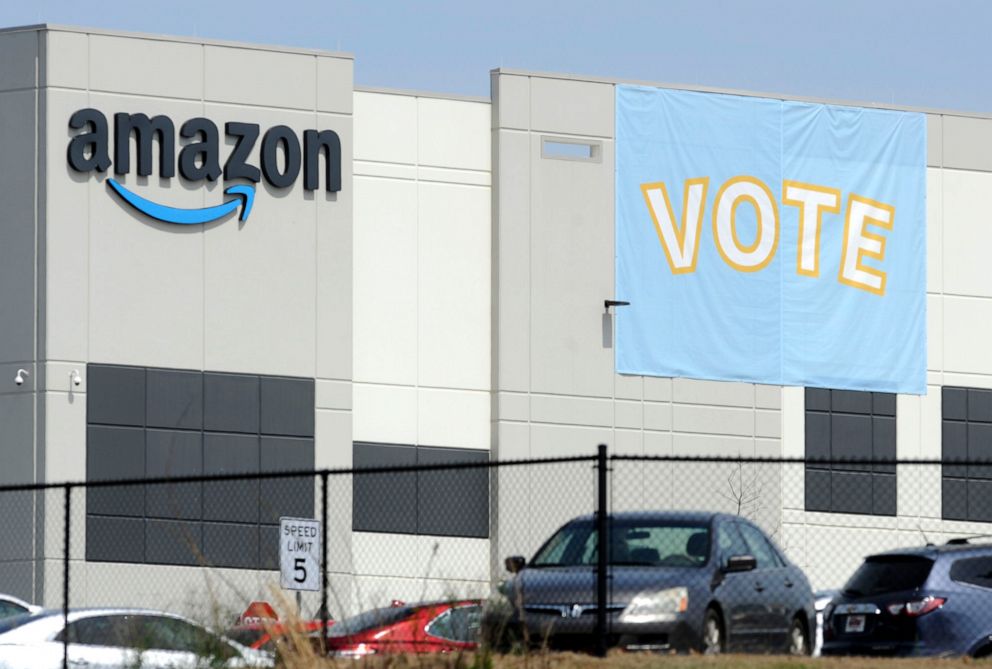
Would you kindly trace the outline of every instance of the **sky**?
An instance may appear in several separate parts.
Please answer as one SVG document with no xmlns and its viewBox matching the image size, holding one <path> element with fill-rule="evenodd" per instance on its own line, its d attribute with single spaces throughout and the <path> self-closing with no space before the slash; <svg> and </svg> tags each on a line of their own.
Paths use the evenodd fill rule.
<svg viewBox="0 0 992 669">
<path fill-rule="evenodd" d="M 992 113 L 992 0 L 616 0 L 557 2 L 550 0 L 425 0 L 421 1 L 293 0 L 82 2 L 78 0 L 0 0 L 0 26 L 48 23 L 350 52 L 355 57 L 355 85 L 489 97 L 489 70 L 503 68 L 590 75 L 638 81 L 703 86 L 868 103 Z"/>
</svg>

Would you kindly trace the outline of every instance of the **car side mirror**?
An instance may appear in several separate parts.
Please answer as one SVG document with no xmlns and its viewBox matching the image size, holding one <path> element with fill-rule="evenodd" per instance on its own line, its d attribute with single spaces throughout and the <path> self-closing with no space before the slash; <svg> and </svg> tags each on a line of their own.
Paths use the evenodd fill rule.
<svg viewBox="0 0 992 669">
<path fill-rule="evenodd" d="M 518 556 L 511 556 L 506 558 L 504 563 L 507 571 L 513 574 L 520 572 L 526 564 L 526 559 L 522 556 L 516 555 Z"/>
<path fill-rule="evenodd" d="M 756 568 L 757 564 L 756 558 L 751 555 L 735 555 L 728 558 L 723 571 L 728 573 L 752 571 Z"/>
</svg>

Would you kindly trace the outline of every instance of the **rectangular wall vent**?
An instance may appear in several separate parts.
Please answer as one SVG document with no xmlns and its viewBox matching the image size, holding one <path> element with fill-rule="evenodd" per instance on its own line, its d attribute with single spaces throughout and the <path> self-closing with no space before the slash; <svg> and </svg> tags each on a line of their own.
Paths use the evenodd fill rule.
<svg viewBox="0 0 992 669">
<path fill-rule="evenodd" d="M 549 159 L 594 162 L 601 162 L 602 150 L 601 142 L 548 136 L 542 136 L 542 158 Z"/>
</svg>

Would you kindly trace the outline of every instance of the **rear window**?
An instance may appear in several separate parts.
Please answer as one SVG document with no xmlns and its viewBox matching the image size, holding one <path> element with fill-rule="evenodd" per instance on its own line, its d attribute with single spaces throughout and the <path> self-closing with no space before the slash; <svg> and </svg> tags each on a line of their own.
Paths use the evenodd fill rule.
<svg viewBox="0 0 992 669">
<path fill-rule="evenodd" d="M 7 632 L 28 623 L 45 616 L 42 615 L 26 613 L 5 618 L 0 621 L 0 634 Z"/>
<path fill-rule="evenodd" d="M 955 581 L 992 589 L 992 557 L 978 557 L 974 558 L 959 559 L 953 563 L 950 572 L 950 577 Z"/>
<path fill-rule="evenodd" d="M 414 608 L 406 606 L 374 609 L 343 620 L 329 628 L 328 637 L 341 637 L 353 635 L 380 627 L 394 624 L 408 617 L 414 613 Z"/>
<path fill-rule="evenodd" d="M 870 596 L 885 593 L 917 589 L 925 583 L 933 565 L 933 560 L 922 556 L 906 555 L 889 555 L 868 557 L 844 587 L 843 594 L 852 597 Z"/>
</svg>

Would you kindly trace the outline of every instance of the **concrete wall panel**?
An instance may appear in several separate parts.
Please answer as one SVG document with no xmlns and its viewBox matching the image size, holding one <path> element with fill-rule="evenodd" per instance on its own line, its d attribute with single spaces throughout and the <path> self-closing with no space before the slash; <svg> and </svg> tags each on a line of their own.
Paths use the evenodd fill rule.
<svg viewBox="0 0 992 669">
<path fill-rule="evenodd" d="M 992 348 L 987 343 L 992 340 L 992 300 L 961 297 L 945 296 L 943 301 L 944 313 L 944 373 L 955 372 L 959 373 L 992 375 Z"/>
<path fill-rule="evenodd" d="M 370 161 L 409 164 L 417 163 L 418 140 L 417 99 L 410 96 L 363 92 L 354 92 L 355 144 L 354 157 L 356 161 Z"/>
<path fill-rule="evenodd" d="M 133 210 L 113 193 L 103 178 L 91 174 L 86 182 L 89 193 L 89 359 L 98 362 L 201 369 L 203 361 L 203 244 L 201 230 L 178 229 L 173 225 L 154 221 Z M 131 174 L 115 176 L 121 184 L 142 195 L 176 207 L 203 207 L 207 198 L 220 199 L 222 189 L 182 183 L 178 180 L 136 176 L 135 149 L 132 141 Z M 91 104 L 109 117 L 119 109 L 167 114 L 175 120 L 199 116 L 203 110 L 198 103 L 160 100 L 153 102 L 115 95 L 91 94 Z"/>
<path fill-rule="evenodd" d="M 33 359 L 35 350 L 36 296 L 35 283 L 36 215 L 35 209 L 36 179 L 35 145 L 36 113 L 35 91 L 0 92 L 0 171 L 4 176 L 0 189 L 0 199 L 4 207 L 4 218 L 0 233 L 0 302 L 3 306 L 3 316 L 0 320 L 0 362 L 28 361 Z M 30 46 L 22 38 L 6 44 L 9 50 L 16 46 Z M 15 56 L 11 50 L 8 56 L 14 60 Z"/>
<path fill-rule="evenodd" d="M 488 450 L 490 441 L 490 398 L 488 393 L 483 391 L 471 391 L 419 388 L 417 392 L 418 400 L 418 434 L 417 443 L 427 445 L 479 449 Z"/>
<path fill-rule="evenodd" d="M 343 58 L 316 56 L 316 105 L 318 111 L 351 115 L 353 111 L 354 92 L 352 88 L 354 64 L 353 60 L 349 58 Z"/>
<path fill-rule="evenodd" d="M 554 395 L 533 394 L 531 398 L 531 421 L 535 423 L 550 423 L 562 425 L 574 425 L 612 427 L 613 423 L 613 402 L 607 399 L 600 399 Z"/>
<path fill-rule="evenodd" d="M 416 303 L 418 307 L 418 383 L 428 386 L 488 390 L 490 383 L 490 289 L 491 263 L 490 193 L 488 188 L 420 183 L 417 191 L 418 231 L 418 293 Z"/>
<path fill-rule="evenodd" d="M 535 135 L 531 137 L 532 190 L 531 258 L 531 387 L 535 392 L 611 397 L 613 384 L 613 349 L 603 346 L 603 300 L 613 296 L 613 155 L 611 142 L 604 143 L 602 163 L 541 159 L 541 138 Z M 513 169 L 504 163 L 503 169 Z"/>
<path fill-rule="evenodd" d="M 353 440 L 358 441 L 409 444 L 417 443 L 418 418 L 417 413 L 417 392 L 415 388 L 409 387 L 374 385 L 355 382 L 353 388 L 354 408 Z"/>
<path fill-rule="evenodd" d="M 937 167 L 942 166 L 943 160 L 943 115 L 935 114 L 927 114 L 927 165 Z"/>
<path fill-rule="evenodd" d="M 209 227 L 203 232 L 204 276 L 204 368 L 216 370 L 249 371 L 268 374 L 315 377 L 316 287 L 316 217 L 314 200 L 304 190 L 301 177 L 289 189 L 275 189 L 265 182 L 259 184 L 251 218 L 242 224 L 234 219 Z M 258 123 L 265 129 L 281 124 L 289 126 L 301 137 L 304 130 L 314 126 L 313 114 L 253 110 L 208 104 L 207 111 L 212 116 Z M 257 145 L 252 156 L 257 162 Z"/>
<path fill-rule="evenodd" d="M 926 213 L 927 245 L 926 251 L 927 257 L 927 291 L 932 292 L 940 292 L 943 288 L 943 242 L 944 230 L 943 203 L 944 189 L 943 170 L 935 169 L 927 169 Z"/>
<path fill-rule="evenodd" d="M 418 269 L 417 190 L 415 183 L 359 177 L 355 179 L 354 278 L 354 379 L 358 382 L 374 382 L 414 384 L 417 378 L 418 293 L 417 288 Z"/>
<path fill-rule="evenodd" d="M 494 179 L 497 189 L 494 201 L 493 242 L 496 266 L 493 304 L 498 321 L 493 344 L 497 348 L 494 361 L 500 390 L 529 391 L 531 379 L 530 359 L 532 322 L 530 296 L 532 275 L 530 270 L 532 260 L 531 237 L 531 142 L 528 134 L 500 130 L 498 134 L 498 164 L 507 167 L 499 169 Z"/>
<path fill-rule="evenodd" d="M 486 103 L 470 103 L 462 101 L 427 98 L 417 98 L 419 164 L 423 165 L 488 172 L 491 168 L 490 129 L 490 105 Z"/>
<path fill-rule="evenodd" d="M 988 264 L 983 255 L 973 251 L 979 248 L 989 248 L 992 243 L 992 226 L 988 225 L 987 193 L 992 189 L 992 174 L 946 169 L 942 171 L 943 181 L 942 203 L 943 207 L 942 228 L 942 247 L 938 251 L 942 258 L 948 259 L 943 268 L 943 291 L 950 294 L 992 297 L 992 284 L 988 277 Z M 992 137 L 992 121 L 990 121 L 990 137 Z"/>
<path fill-rule="evenodd" d="M 316 209 L 316 376 L 320 378 L 351 379 L 353 372 L 353 325 L 352 321 L 354 286 L 354 221 L 355 185 L 351 170 L 353 146 L 352 118 L 317 114 L 317 129 L 334 128 L 342 141 L 342 191 L 330 193 L 323 189 L 325 184 L 312 194 Z"/>
<path fill-rule="evenodd" d="M 526 130 L 530 129 L 530 77 L 507 75 L 494 73 L 492 85 L 493 89 L 493 100 L 497 103 L 493 105 L 493 127 Z"/>
<path fill-rule="evenodd" d="M 614 87 L 609 84 L 537 77 L 531 77 L 531 130 L 613 138 L 614 130 Z"/>
<path fill-rule="evenodd" d="M 968 170 L 992 171 L 992 119 L 971 118 L 962 116 L 944 115 L 942 119 L 942 145 L 943 167 Z"/>
<path fill-rule="evenodd" d="M 303 54 L 277 52 L 259 49 L 213 45 L 204 45 L 204 97 L 206 101 L 309 110 L 316 109 L 317 93 L 313 84 L 316 80 L 316 56 Z"/>
<path fill-rule="evenodd" d="M 119 37 L 109 35 L 89 34 L 89 86 L 91 90 L 124 93 L 135 95 L 180 98 L 198 101 L 203 99 L 204 90 L 203 85 L 204 47 L 198 44 Z M 118 111 L 132 111 L 126 107 Z M 59 60 L 62 54 L 56 54 Z"/>
<path fill-rule="evenodd" d="M 37 84 L 38 78 L 39 36 L 37 32 L 13 32 L 0 35 L 0 62 L 3 66 L 0 70 L 0 91 L 34 88 Z"/>
<path fill-rule="evenodd" d="M 66 153 L 71 131 L 67 124 L 73 112 L 90 106 L 89 96 L 83 91 L 49 90 L 46 95 L 47 134 L 46 139 L 46 161 L 49 177 L 45 193 L 46 223 L 46 347 L 48 356 L 55 359 L 84 361 L 88 358 L 89 324 L 90 240 L 90 226 L 86 220 L 91 196 L 106 198 L 110 195 L 88 184 L 95 176 L 76 172 L 67 164 Z M 50 35 L 82 37 L 71 33 L 50 33 Z"/>
<path fill-rule="evenodd" d="M 45 67 L 43 85 L 51 87 L 86 89 L 89 84 L 89 40 L 88 35 L 67 31 L 50 30 L 44 33 Z"/>
</svg>

